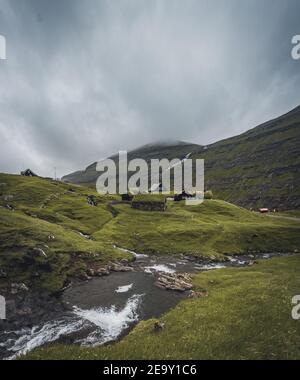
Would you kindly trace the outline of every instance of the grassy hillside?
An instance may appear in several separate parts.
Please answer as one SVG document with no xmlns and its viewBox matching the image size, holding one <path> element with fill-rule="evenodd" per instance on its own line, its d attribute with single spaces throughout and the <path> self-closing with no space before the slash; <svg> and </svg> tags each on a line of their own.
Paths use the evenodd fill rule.
<svg viewBox="0 0 300 380">
<path fill-rule="evenodd" d="M 205 146 L 190 144 L 177 143 L 177 145 L 164 145 L 154 144 L 142 147 L 129 153 L 128 159 L 143 158 L 148 162 L 153 158 L 183 158 L 187 153 L 192 153 L 191 157 L 205 159 L 205 187 L 212 190 L 217 197 L 232 203 L 247 207 L 261 207 L 278 208 L 282 210 L 300 208 L 300 106 L 287 114 L 258 126 L 240 135 Z M 96 162 L 84 170 L 62 177 L 66 181 L 94 186 L 99 175 L 96 171 Z"/>
<path fill-rule="evenodd" d="M 286 209 L 293 209 L 300 208 L 300 106 L 287 114 L 263 124 L 239 136 L 233 137 L 202 148 L 194 157 L 200 157 L 205 159 L 205 177 L 206 187 L 213 190 L 216 196 L 236 204 L 249 207 L 263 207 Z"/>
<path fill-rule="evenodd" d="M 201 256 L 214 256 L 222 259 L 224 254 L 239 254 L 254 250 L 268 252 L 266 251 L 294 250 L 300 247 L 300 222 L 291 223 L 289 220 L 273 218 L 251 212 L 223 201 L 213 200 L 208 200 L 197 206 L 185 206 L 185 202 L 169 202 L 166 212 L 145 212 L 132 209 L 126 205 L 119 205 L 115 206 L 119 213 L 117 217 L 108 224 L 98 233 L 96 232 L 93 236 L 98 239 L 101 235 L 107 242 L 144 253 L 158 253 L 165 254 L 180 253 Z"/>
<path fill-rule="evenodd" d="M 161 331 L 156 331 L 154 327 L 156 320 L 141 321 L 134 330 L 120 342 L 106 346 L 95 348 L 84 348 L 77 346 L 52 345 L 38 349 L 28 354 L 25 358 L 32 359 L 300 359 L 300 348 L 299 344 L 300 328 L 299 320 L 293 320 L 291 316 L 291 300 L 294 295 L 299 293 L 300 281 L 299 271 L 300 263 L 300 255 L 292 257 L 278 258 L 263 262 L 248 268 L 230 268 L 205 272 L 195 275 L 193 280 L 196 289 L 209 291 L 207 297 L 187 299 L 179 303 L 177 307 L 160 318 L 165 325 Z"/>
<path fill-rule="evenodd" d="M 8 278 L 0 278 L 0 286 L 6 286 L 7 282 L 23 281 L 33 287 L 44 288 L 51 291 L 55 291 L 61 288 L 67 278 L 84 270 L 88 262 L 93 261 L 105 262 L 120 257 L 120 253 L 104 242 L 88 239 L 81 234 L 89 235 L 99 230 L 114 217 L 108 204 L 110 197 L 105 200 L 92 191 L 78 186 L 70 186 L 61 183 L 43 179 L 0 174 L 0 268 L 8 274 Z M 100 203 L 95 207 L 87 203 L 87 195 L 94 195 Z M 43 250 L 47 257 L 43 257 L 34 252 L 35 247 Z"/>
<path fill-rule="evenodd" d="M 101 196 L 87 188 L 43 179 L 0 174 L 0 269 L 7 273 L 7 278 L 0 278 L 0 287 L 16 281 L 23 281 L 31 287 L 41 287 L 51 291 L 59 290 L 67 279 L 85 270 L 89 264 L 96 262 L 105 262 L 123 257 L 125 253 L 115 248 L 114 245 L 146 253 L 175 254 L 190 254 L 200 256 L 213 256 L 222 260 L 225 254 L 239 254 L 250 250 L 263 251 L 293 251 L 300 248 L 300 222 L 282 218 L 272 218 L 254 213 L 222 201 L 208 200 L 197 206 L 185 206 L 185 202 L 169 202 L 167 212 L 149 212 L 132 209 L 129 204 L 115 204 L 119 197 Z M 95 207 L 88 203 L 88 197 L 93 196 L 98 203 Z M 47 257 L 37 254 L 36 248 L 42 249 Z"/>
</svg>

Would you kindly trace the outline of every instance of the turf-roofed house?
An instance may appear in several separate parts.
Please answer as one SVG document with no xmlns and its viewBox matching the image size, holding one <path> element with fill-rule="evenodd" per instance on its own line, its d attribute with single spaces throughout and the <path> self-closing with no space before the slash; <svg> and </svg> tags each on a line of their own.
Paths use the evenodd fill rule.
<svg viewBox="0 0 300 380">
<path fill-rule="evenodd" d="M 160 194 L 137 194 L 139 195 L 135 195 L 133 199 L 131 204 L 133 208 L 145 211 L 165 211 L 167 207 L 167 201 L 165 196 Z"/>
</svg>

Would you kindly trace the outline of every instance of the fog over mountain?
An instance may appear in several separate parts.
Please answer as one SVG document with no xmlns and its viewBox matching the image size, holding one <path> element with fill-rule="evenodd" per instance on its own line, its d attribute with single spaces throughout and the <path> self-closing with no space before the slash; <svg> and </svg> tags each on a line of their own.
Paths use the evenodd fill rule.
<svg viewBox="0 0 300 380">
<path fill-rule="evenodd" d="M 7 44 L 7 59 L 0 62 L 0 172 L 15 172 L 28 167 L 40 174 L 53 176 L 53 166 L 57 167 L 59 177 L 122 149 L 129 149 L 154 141 L 180 140 L 203 145 L 237 134 L 284 113 L 300 103 L 300 62 L 291 58 L 291 38 L 300 32 L 299 22 L 300 4 L 298 0 L 261 0 L 244 1 L 236 0 L 140 1 L 52 0 L 0 0 L 0 34 L 5 36 Z"/>
</svg>

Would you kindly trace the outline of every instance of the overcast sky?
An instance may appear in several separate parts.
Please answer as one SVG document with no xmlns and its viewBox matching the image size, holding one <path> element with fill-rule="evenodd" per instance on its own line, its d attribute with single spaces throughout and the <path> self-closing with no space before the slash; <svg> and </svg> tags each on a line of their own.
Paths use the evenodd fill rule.
<svg viewBox="0 0 300 380">
<path fill-rule="evenodd" d="M 0 34 L 5 36 L 7 43 L 7 60 L 0 60 L 0 172 L 14 172 L 29 167 L 39 174 L 52 176 L 55 165 L 60 176 L 83 167 L 120 149 L 130 149 L 152 141 L 173 139 L 206 144 L 240 133 L 289 110 L 300 104 L 300 62 L 291 59 L 291 37 L 300 33 L 300 0 L 294 0 L 177 0 L 130 0 L 0 0 Z"/>
</svg>

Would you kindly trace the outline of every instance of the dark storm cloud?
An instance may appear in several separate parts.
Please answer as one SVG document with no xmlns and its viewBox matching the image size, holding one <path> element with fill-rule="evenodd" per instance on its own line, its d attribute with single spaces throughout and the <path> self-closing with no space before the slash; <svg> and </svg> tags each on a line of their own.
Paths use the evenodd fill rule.
<svg viewBox="0 0 300 380">
<path fill-rule="evenodd" d="M 300 33 L 299 19 L 300 5 L 298 0 L 283 1 L 279 0 L 232 0 L 198 1 L 162 0 L 158 1 L 42 0 L 0 0 L 0 33 L 7 38 L 7 61 L 0 60 L 0 136 L 1 140 L 0 171 L 16 172 L 28 166 L 42 174 L 53 175 L 53 166 L 58 166 L 59 176 L 79 168 L 120 149 L 129 149 L 151 141 L 176 139 L 205 144 L 239 133 L 261 122 L 285 112 L 299 104 L 300 61 L 291 60 L 291 37 Z"/>
</svg>

